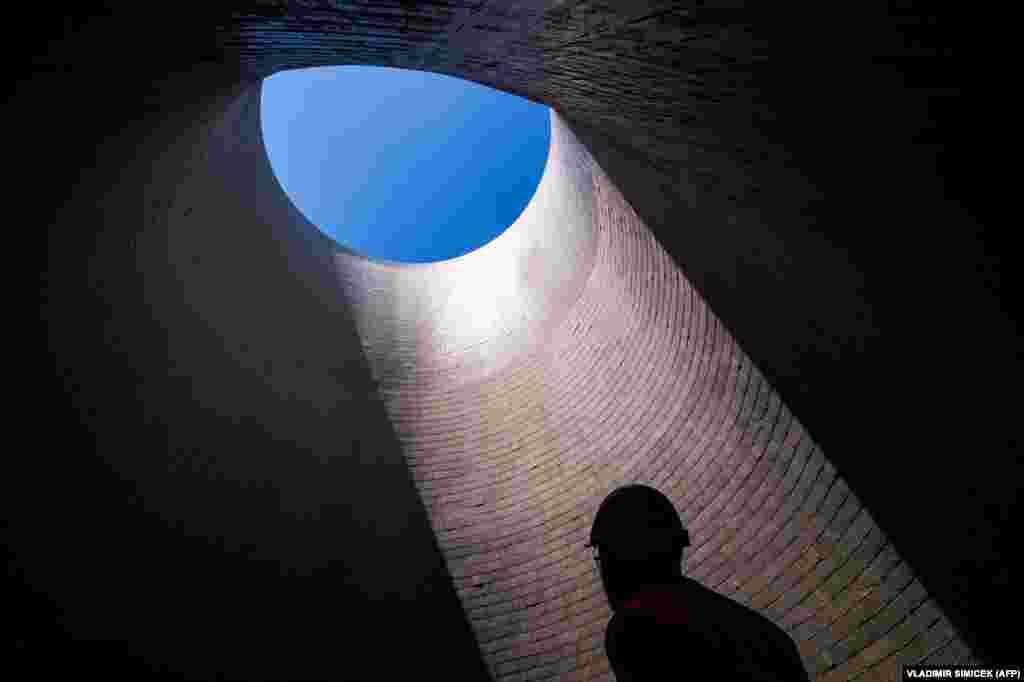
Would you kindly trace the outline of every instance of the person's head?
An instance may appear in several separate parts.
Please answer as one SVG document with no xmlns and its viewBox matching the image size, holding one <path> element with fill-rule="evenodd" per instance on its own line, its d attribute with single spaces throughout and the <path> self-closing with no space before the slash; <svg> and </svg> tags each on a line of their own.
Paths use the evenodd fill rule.
<svg viewBox="0 0 1024 682">
<path fill-rule="evenodd" d="M 673 581 L 679 577 L 683 549 L 690 544 L 688 535 L 675 508 L 667 497 L 653 488 L 637 483 L 618 488 L 607 496 L 598 509 L 591 531 L 589 546 L 594 548 L 602 581 L 612 609 L 617 611 L 626 600 L 644 586 Z"/>
</svg>

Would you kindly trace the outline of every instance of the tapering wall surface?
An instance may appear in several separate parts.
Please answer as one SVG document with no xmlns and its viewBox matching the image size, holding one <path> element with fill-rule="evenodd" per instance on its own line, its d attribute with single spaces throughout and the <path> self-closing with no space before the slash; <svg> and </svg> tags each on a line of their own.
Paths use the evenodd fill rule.
<svg viewBox="0 0 1024 682">
<path fill-rule="evenodd" d="M 478 252 L 439 264 L 409 268 L 342 255 L 337 260 L 368 356 L 471 623 L 494 679 L 602 679 L 611 674 L 603 650 L 604 627 L 611 616 L 585 543 L 597 505 L 616 486 L 637 481 L 654 485 L 672 498 L 696 542 L 686 561 L 687 574 L 772 617 L 796 638 L 808 670 L 824 679 L 895 679 L 900 664 L 928 659 L 968 660 L 965 645 L 858 499 L 575 137 L 556 114 L 548 164 L 534 199 L 511 229 Z"/>
<path fill-rule="evenodd" d="M 946 22 L 893 6 L 837 16 L 805 6 L 797 23 L 734 3 L 536 2 L 515 3 L 274 2 L 161 14 L 157 32 L 135 8 L 81 23 L 71 13 L 24 24 L 51 27 L 10 98 L 20 133 L 11 150 L 48 225 L 42 313 L 49 340 L 38 409 L 56 426 L 36 431 L 50 457 L 17 458 L 9 572 L 25 588 L 10 611 L 19 622 L 15 647 L 42 669 L 94 664 L 126 679 L 163 670 L 170 677 L 371 679 L 442 673 L 457 679 L 610 679 L 600 640 L 609 614 L 581 542 L 600 497 L 622 481 L 650 482 L 671 495 L 696 539 L 683 568 L 701 582 L 765 613 L 793 634 L 808 669 L 821 679 L 891 679 L 903 661 L 972 661 L 1009 656 L 1010 639 L 988 616 L 1014 600 L 1011 560 L 1020 484 L 1010 403 L 994 398 L 992 378 L 1016 373 L 1016 321 L 1004 306 L 1000 241 L 970 180 L 985 145 L 960 143 L 961 128 L 977 121 L 960 96 L 970 61 L 948 56 Z M 304 220 L 275 182 L 259 136 L 259 80 L 280 68 L 347 63 L 395 65 L 455 74 L 552 105 L 552 153 L 537 195 L 517 223 L 492 244 L 462 258 L 424 267 L 372 262 L 344 253 Z M 89 78 L 117 64 L 118 78 Z"/>
</svg>

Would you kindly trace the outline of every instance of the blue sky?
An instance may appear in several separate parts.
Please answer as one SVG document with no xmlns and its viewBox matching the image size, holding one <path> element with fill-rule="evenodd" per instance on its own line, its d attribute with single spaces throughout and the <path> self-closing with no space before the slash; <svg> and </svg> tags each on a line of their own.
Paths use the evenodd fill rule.
<svg viewBox="0 0 1024 682">
<path fill-rule="evenodd" d="M 533 196 L 546 162 L 550 137 L 549 111 L 546 107 L 484 86 L 446 76 L 392 68 L 346 66 L 285 71 L 264 80 L 261 112 L 264 138 L 271 164 L 286 193 L 309 220 L 346 247 L 373 258 L 410 262 L 438 261 L 462 255 L 490 242 L 513 223 Z"/>
</svg>

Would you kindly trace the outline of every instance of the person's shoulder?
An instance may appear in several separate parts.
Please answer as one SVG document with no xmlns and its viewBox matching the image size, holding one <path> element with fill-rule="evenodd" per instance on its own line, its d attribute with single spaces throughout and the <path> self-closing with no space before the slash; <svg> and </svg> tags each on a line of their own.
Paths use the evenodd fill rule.
<svg viewBox="0 0 1024 682">
<path fill-rule="evenodd" d="M 686 584 L 680 588 L 686 591 L 691 597 L 695 615 L 709 623 L 713 622 L 719 627 L 729 633 L 729 638 L 735 640 L 736 644 L 750 650 L 760 651 L 763 655 L 785 661 L 789 664 L 798 665 L 803 673 L 802 664 L 794 641 L 784 629 L 763 614 L 730 598 L 685 577 Z"/>
<path fill-rule="evenodd" d="M 718 622 L 742 639 L 769 644 L 775 647 L 796 650 L 796 645 L 791 637 L 765 614 L 685 577 L 686 584 L 683 588 L 690 596 L 694 614 L 710 622 Z"/>
<path fill-rule="evenodd" d="M 759 630 L 776 632 L 788 638 L 784 630 L 768 618 L 757 611 L 734 600 L 689 578 L 683 577 L 683 582 L 678 586 L 681 592 L 695 610 L 706 611 L 708 616 L 716 616 L 727 619 L 731 622 L 745 625 Z"/>
</svg>

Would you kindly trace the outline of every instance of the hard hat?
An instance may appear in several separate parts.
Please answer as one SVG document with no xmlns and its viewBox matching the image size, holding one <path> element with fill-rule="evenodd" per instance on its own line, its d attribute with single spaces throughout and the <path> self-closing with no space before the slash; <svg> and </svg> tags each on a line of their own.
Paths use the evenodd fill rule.
<svg viewBox="0 0 1024 682">
<path fill-rule="evenodd" d="M 674 506 L 666 496 L 652 487 L 640 484 L 631 484 L 616 489 L 603 500 L 595 516 L 587 547 L 597 547 L 600 553 L 610 555 L 623 560 L 642 560 L 653 556 L 671 553 L 690 545 L 689 537 Z"/>
</svg>

